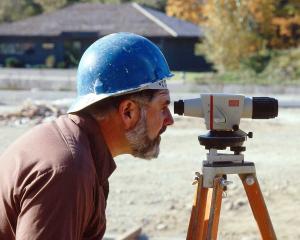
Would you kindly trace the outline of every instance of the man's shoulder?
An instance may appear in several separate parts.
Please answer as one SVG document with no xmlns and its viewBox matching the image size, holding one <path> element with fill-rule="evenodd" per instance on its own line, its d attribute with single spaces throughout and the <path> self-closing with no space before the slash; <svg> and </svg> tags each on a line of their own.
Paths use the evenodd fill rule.
<svg viewBox="0 0 300 240">
<path fill-rule="evenodd" d="M 87 162 L 91 162 L 89 152 L 89 145 L 85 135 L 78 126 L 65 116 L 63 116 L 52 122 L 39 125 L 31 129 L 10 146 L 6 150 L 0 158 L 0 165 L 7 166 L 14 168 L 18 166 L 40 172 L 49 171 L 52 169 L 67 169 L 68 171 L 81 172 L 84 170 L 91 170 L 92 165 Z"/>
<path fill-rule="evenodd" d="M 71 153 L 65 135 L 72 136 L 71 129 L 66 133 L 62 131 L 59 127 L 57 123 L 58 119 L 51 122 L 41 124 L 34 127 L 21 136 L 13 143 L 8 147 L 4 154 L 11 154 L 13 155 L 19 153 L 28 154 L 28 157 L 36 157 L 41 158 L 45 157 L 47 158 L 56 157 L 56 159 L 58 154 L 71 155 Z M 77 139 L 73 138 L 73 143 Z"/>
</svg>

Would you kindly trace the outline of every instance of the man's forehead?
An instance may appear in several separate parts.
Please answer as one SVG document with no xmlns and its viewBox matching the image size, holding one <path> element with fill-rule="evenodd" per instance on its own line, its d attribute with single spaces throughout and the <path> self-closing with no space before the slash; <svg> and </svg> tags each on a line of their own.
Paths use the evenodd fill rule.
<svg viewBox="0 0 300 240">
<path fill-rule="evenodd" d="M 167 101 L 169 102 L 170 101 L 170 97 L 169 90 L 167 89 L 163 90 L 160 90 L 156 93 L 154 98 L 159 99 L 157 100 Z"/>
<path fill-rule="evenodd" d="M 165 90 L 159 90 L 157 94 L 155 95 L 169 96 L 169 90 L 167 89 L 163 89 Z"/>
</svg>

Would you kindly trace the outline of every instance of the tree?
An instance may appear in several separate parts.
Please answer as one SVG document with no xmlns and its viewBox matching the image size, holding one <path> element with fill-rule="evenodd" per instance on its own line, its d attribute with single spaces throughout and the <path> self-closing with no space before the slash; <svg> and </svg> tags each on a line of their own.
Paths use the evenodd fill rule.
<svg viewBox="0 0 300 240">
<path fill-rule="evenodd" d="M 275 16 L 272 21 L 272 23 L 275 28 L 275 33 L 273 37 L 270 42 L 270 47 L 275 48 L 284 48 L 295 47 L 299 46 L 300 42 L 300 7 L 299 0 L 281 0 L 277 2 L 277 7 L 275 12 Z"/>
<path fill-rule="evenodd" d="M 39 4 L 45 12 L 52 11 L 59 8 L 63 7 L 72 2 L 75 2 L 72 0 L 35 0 L 35 2 Z"/>
<path fill-rule="evenodd" d="M 94 2 L 109 3 L 120 4 L 122 3 L 135 2 L 145 6 L 157 9 L 161 11 L 165 11 L 166 1 L 168 0 L 82 0 L 82 2 Z"/>
<path fill-rule="evenodd" d="M 131 2 L 136 2 L 140 4 L 144 5 L 148 7 L 154 8 L 156 9 L 164 12 L 166 7 L 167 0 L 135 0 L 133 1 L 131 0 Z"/>
<path fill-rule="evenodd" d="M 166 15 L 176 17 L 193 23 L 198 24 L 202 23 L 204 21 L 203 14 L 203 6 L 204 4 L 198 0 L 169 0 L 167 1 L 166 10 Z"/>
<path fill-rule="evenodd" d="M 203 42 L 202 50 L 211 61 L 213 61 L 219 70 L 229 70 L 238 69 L 242 60 L 254 54 L 257 54 L 265 48 L 267 39 L 272 35 L 272 29 L 269 27 L 273 16 L 273 9 L 275 0 L 253 0 L 249 1 L 235 0 L 208 0 L 204 7 L 203 12 L 206 19 L 205 24 L 205 38 Z"/>
<path fill-rule="evenodd" d="M 73 3 L 80 2 L 91 2 L 108 3 L 117 4 L 129 2 L 137 2 L 148 7 L 155 8 L 159 10 L 164 11 L 166 4 L 166 0 L 107 0 L 0 0 L 0 22 L 9 22 L 22 19 L 31 16 L 45 12 L 53 11 L 57 9 L 61 8 Z"/>
<path fill-rule="evenodd" d="M 266 49 L 279 49 L 299 46 L 300 40 L 300 7 L 299 0 L 207 0 L 168 0 L 166 9 L 166 13 L 170 16 L 174 16 L 201 25 L 205 30 L 205 35 L 204 44 L 201 49 L 205 52 L 207 56 L 219 66 L 219 69 L 231 69 L 238 68 L 240 62 L 249 56 L 258 55 Z"/>
<path fill-rule="evenodd" d="M 41 13 L 42 9 L 41 5 L 37 3 L 33 0 L 1 0 L 0 3 L 0 22 L 9 22 L 17 20 Z"/>
</svg>

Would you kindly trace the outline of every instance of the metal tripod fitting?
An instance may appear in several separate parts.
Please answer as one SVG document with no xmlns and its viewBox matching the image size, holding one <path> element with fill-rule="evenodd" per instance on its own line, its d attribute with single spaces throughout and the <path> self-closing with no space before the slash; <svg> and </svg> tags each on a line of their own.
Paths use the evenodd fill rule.
<svg viewBox="0 0 300 240">
<path fill-rule="evenodd" d="M 203 186 L 207 188 L 212 188 L 214 179 L 216 176 L 232 174 L 250 174 L 255 174 L 255 168 L 254 163 L 250 162 L 238 163 L 227 163 L 215 165 L 210 163 L 204 160 L 202 169 L 203 173 Z"/>
<path fill-rule="evenodd" d="M 199 172 L 195 172 L 196 177 L 195 175 L 194 180 L 192 184 L 193 185 L 197 184 L 199 181 L 200 176 L 201 178 L 201 174 Z"/>
<path fill-rule="evenodd" d="M 248 175 L 250 176 L 247 176 L 245 180 L 246 184 L 250 186 L 254 184 L 255 183 L 255 179 L 254 179 L 253 175 Z"/>
<path fill-rule="evenodd" d="M 223 178 L 221 178 L 220 183 L 222 187 L 226 187 L 234 182 L 227 180 Z"/>
</svg>

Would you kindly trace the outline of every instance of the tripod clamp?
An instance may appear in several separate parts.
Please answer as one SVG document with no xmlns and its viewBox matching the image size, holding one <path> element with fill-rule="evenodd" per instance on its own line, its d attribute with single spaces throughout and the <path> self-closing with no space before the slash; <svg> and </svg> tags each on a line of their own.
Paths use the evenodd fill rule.
<svg viewBox="0 0 300 240">
<path fill-rule="evenodd" d="M 198 138 L 200 144 L 205 146 L 205 148 L 209 150 L 206 161 L 203 161 L 202 169 L 204 178 L 203 181 L 203 186 L 208 188 L 213 186 L 213 181 L 215 177 L 219 175 L 234 174 L 238 174 L 255 173 L 255 168 L 254 163 L 250 162 L 244 162 L 244 156 L 242 153 L 247 149 L 243 145 L 244 141 L 246 141 L 247 137 L 252 138 L 253 134 L 252 132 L 248 133 L 248 134 L 241 130 L 240 130 L 238 126 L 235 126 L 232 131 L 219 131 L 213 130 L 209 131 L 206 135 L 200 135 Z M 224 150 L 229 147 L 232 153 L 218 153 L 218 150 Z"/>
</svg>

